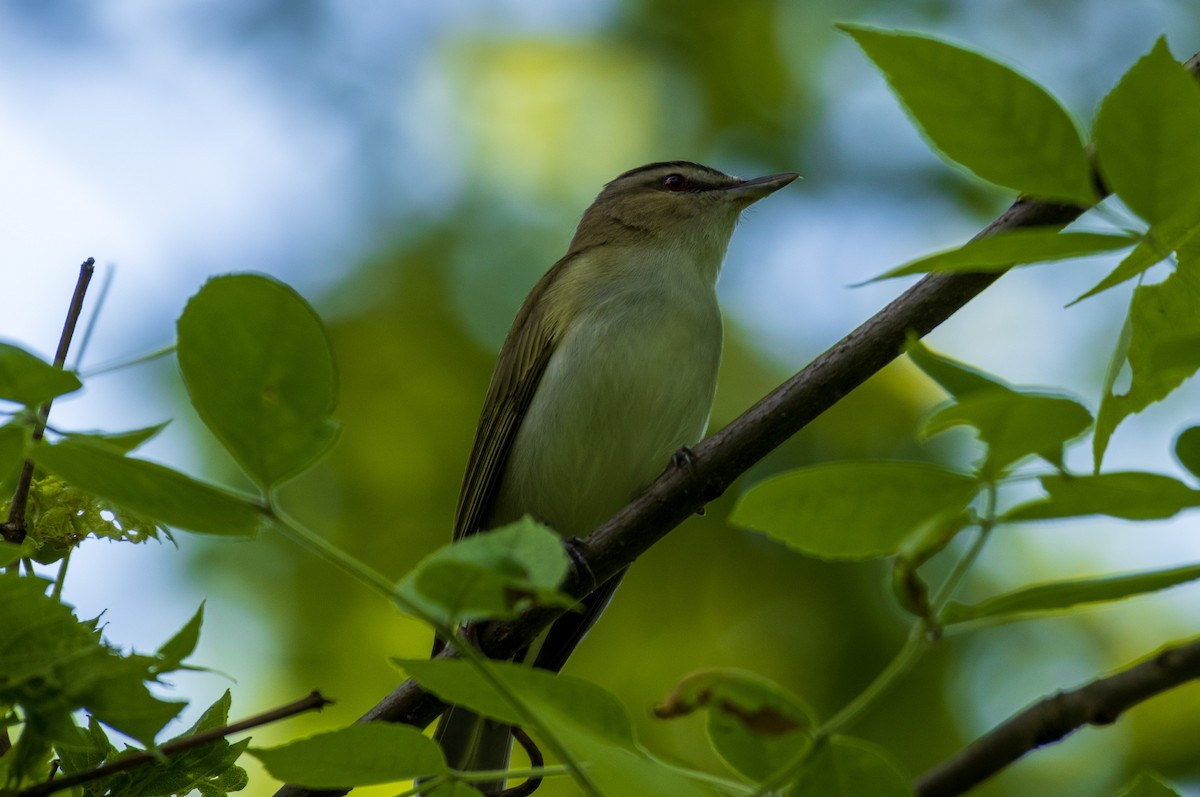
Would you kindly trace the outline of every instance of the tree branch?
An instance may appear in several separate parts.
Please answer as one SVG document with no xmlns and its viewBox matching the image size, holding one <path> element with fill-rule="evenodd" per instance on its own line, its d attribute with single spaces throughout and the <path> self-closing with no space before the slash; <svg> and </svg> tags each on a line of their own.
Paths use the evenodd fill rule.
<svg viewBox="0 0 1200 797">
<path fill-rule="evenodd" d="M 580 599 L 624 568 L 700 508 L 723 493 L 744 472 L 901 354 L 910 332 L 923 337 L 1002 276 L 1003 272 L 979 274 L 932 274 L 924 278 L 723 429 L 693 447 L 691 462 L 671 467 L 624 509 L 581 542 L 577 550 L 586 567 L 573 567 L 561 589 Z M 537 607 L 514 621 L 488 624 L 477 639 L 482 651 L 492 658 L 509 658 L 531 642 L 561 611 Z M 400 722 L 423 728 L 446 706 L 439 700 L 408 679 L 358 720 Z M 975 239 L 1027 227 L 1063 227 L 1080 216 L 1087 208 L 1019 198 L 1011 207 L 976 235 Z M 333 797 L 342 791 L 315 791 L 286 784 L 274 797 Z M 1184 64 L 1193 75 L 1200 75 L 1200 52 Z M 1098 174 L 1092 173 L 1099 197 L 1109 194 Z M 438 657 L 454 658 L 453 651 L 446 649 Z"/>
<path fill-rule="evenodd" d="M 0 526 L 0 536 L 9 543 L 18 544 L 24 541 L 26 535 L 25 514 L 34 468 L 33 461 L 27 459 L 24 463 L 10 506 L 7 518 Z M 81 312 L 85 295 L 94 270 L 94 258 L 89 257 L 82 263 L 54 360 L 54 365 L 60 369 L 64 366 L 76 325 Z M 43 437 L 52 401 L 46 401 L 39 409 L 32 435 L 33 442 L 37 443 Z"/>
<path fill-rule="evenodd" d="M 1098 679 L 1078 689 L 1059 692 L 1032 705 L 990 731 L 954 757 L 914 781 L 914 789 L 920 797 L 952 797 L 966 792 L 1036 748 L 1059 741 L 1085 725 L 1101 726 L 1113 723 L 1126 711 L 1145 700 L 1200 676 L 1200 640 L 1184 645 L 1166 649 L 1146 661 L 1108 677 Z"/>
<path fill-rule="evenodd" d="M 241 721 L 169 742 L 154 750 L 145 750 L 94 769 L 43 782 L 15 793 L 12 797 L 40 797 L 129 770 L 147 763 L 162 761 L 164 756 L 169 756 L 207 744 L 235 733 L 272 723 L 311 710 L 320 710 L 334 701 L 325 698 L 316 690 L 304 698 Z"/>
</svg>

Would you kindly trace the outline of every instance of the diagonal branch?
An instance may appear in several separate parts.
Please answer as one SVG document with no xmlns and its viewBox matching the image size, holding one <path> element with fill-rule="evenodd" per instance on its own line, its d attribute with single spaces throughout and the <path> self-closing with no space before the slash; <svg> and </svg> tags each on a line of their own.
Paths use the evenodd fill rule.
<svg viewBox="0 0 1200 797">
<path fill-rule="evenodd" d="M 1058 692 L 1041 700 L 997 726 L 954 757 L 914 781 L 914 790 L 919 797 L 955 797 L 966 792 L 1036 748 L 1059 741 L 1085 725 L 1105 725 L 1113 723 L 1128 709 L 1158 694 L 1200 677 L 1200 640 L 1164 650 L 1146 661 L 1108 677 L 1098 679 L 1078 689 Z"/>
<path fill-rule="evenodd" d="M 980 274 L 933 274 L 924 278 L 715 435 L 694 446 L 692 461 L 670 468 L 632 502 L 576 546 L 580 566 L 573 567 L 562 589 L 580 598 L 624 568 L 700 508 L 724 492 L 744 472 L 901 354 L 910 332 L 923 337 L 1002 276 L 1003 272 Z M 424 728 L 445 708 L 442 702 L 409 679 L 362 716 L 359 720 L 399 722 Z M 513 621 L 488 625 L 479 638 L 480 649 L 493 658 L 508 658 L 527 646 L 561 611 L 538 608 Z M 1080 216 L 1086 208 L 1019 198 L 1011 207 L 974 237 L 981 238 L 1022 227 L 1063 227 Z M 277 790 L 275 797 L 310 797 L 340 794 L 345 792 L 318 792 L 290 785 Z M 1200 57 L 1197 53 L 1185 65 L 1193 75 L 1200 75 Z M 1100 197 L 1109 193 L 1098 175 L 1093 176 Z M 448 649 L 439 656 L 454 657 Z"/>
</svg>

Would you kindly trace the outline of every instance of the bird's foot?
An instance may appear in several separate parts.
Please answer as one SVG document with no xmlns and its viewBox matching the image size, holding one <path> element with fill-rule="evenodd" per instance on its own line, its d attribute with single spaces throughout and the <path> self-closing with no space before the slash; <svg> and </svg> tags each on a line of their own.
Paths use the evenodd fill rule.
<svg viewBox="0 0 1200 797">
<path fill-rule="evenodd" d="M 695 455 L 691 448 L 685 445 L 680 447 L 671 457 L 671 465 L 676 468 L 681 469 L 686 469 L 692 478 L 696 478 L 695 467 Z M 705 506 L 703 505 L 696 509 L 695 514 L 701 516 L 705 516 Z"/>
</svg>

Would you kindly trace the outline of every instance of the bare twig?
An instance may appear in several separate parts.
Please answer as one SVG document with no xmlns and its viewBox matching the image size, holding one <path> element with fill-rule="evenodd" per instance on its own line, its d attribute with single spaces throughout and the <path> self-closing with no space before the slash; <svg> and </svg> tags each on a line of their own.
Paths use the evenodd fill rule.
<svg viewBox="0 0 1200 797">
<path fill-rule="evenodd" d="M 573 566 L 561 589 L 579 598 L 620 571 L 700 508 L 720 495 L 745 471 L 901 354 L 910 332 L 923 337 L 998 279 L 1004 272 L 978 274 L 932 274 L 924 278 L 719 432 L 694 447 L 687 467 L 671 467 L 644 492 L 576 547 L 589 573 Z M 409 679 L 364 714 L 359 721 L 390 721 L 425 727 L 445 708 L 442 702 Z M 523 648 L 561 612 L 539 607 L 510 622 L 488 624 L 479 637 L 480 648 L 491 657 L 505 660 Z M 1019 198 L 1009 209 L 974 237 L 980 238 L 1019 228 L 1038 227 L 1061 228 L 1080 216 L 1086 208 Z M 319 791 L 288 785 L 277 791 L 275 797 L 331 797 L 345 792 Z M 1194 76 L 1200 74 L 1200 57 L 1197 53 L 1185 65 Z M 1093 175 L 1099 197 L 1109 192 L 1097 173 Z M 453 658 L 453 651 L 445 650 L 438 657 Z"/>
<path fill-rule="evenodd" d="M 0 533 L 5 541 L 15 544 L 23 542 L 26 535 L 25 514 L 34 468 L 33 460 L 25 460 L 12 500 L 6 521 L 0 524 Z M 54 360 L 54 365 L 60 368 L 64 365 L 78 319 L 80 315 L 85 295 L 94 270 L 94 259 L 89 257 L 81 266 Z M 42 439 L 52 402 L 47 400 L 39 409 L 37 420 L 31 437 L 35 443 Z"/>
<path fill-rule="evenodd" d="M 232 734 L 268 724 L 311 710 L 318 710 L 332 703 L 316 690 L 304 698 L 235 723 L 169 742 L 154 751 L 143 751 L 94 769 L 43 782 L 15 793 L 12 797 L 41 797 L 82 784 L 120 773 L 151 762 L 161 762 L 163 756 L 169 756 L 207 744 Z"/>
<path fill-rule="evenodd" d="M 1184 645 L 1166 649 L 1142 663 L 1074 690 L 1058 692 L 1030 706 L 990 731 L 954 757 L 914 781 L 914 788 L 919 797 L 952 797 L 966 792 L 1036 748 L 1059 741 L 1085 725 L 1105 725 L 1113 723 L 1127 710 L 1151 697 L 1200 677 L 1200 640 Z"/>
</svg>

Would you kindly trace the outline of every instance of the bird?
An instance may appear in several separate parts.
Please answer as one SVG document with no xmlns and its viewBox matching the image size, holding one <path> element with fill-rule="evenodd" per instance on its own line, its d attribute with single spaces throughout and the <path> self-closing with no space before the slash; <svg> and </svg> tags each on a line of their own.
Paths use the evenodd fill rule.
<svg viewBox="0 0 1200 797">
<path fill-rule="evenodd" d="M 715 286 L 733 231 L 745 209 L 799 177 L 791 172 L 744 180 L 691 161 L 666 161 L 635 167 L 607 183 L 583 214 L 565 255 L 544 274 L 523 302 L 504 341 L 486 393 L 456 507 L 453 535 L 455 541 L 531 516 L 567 538 L 586 536 L 646 488 L 679 453 L 700 440 L 706 429 L 716 388 L 724 334 Z M 513 729 L 455 706 L 443 713 L 435 734 L 452 768 L 464 771 L 504 770 L 508 765 Z M 609 602 L 624 572 L 605 582 L 551 626 L 533 657 L 533 666 L 557 672 Z M 486 793 L 504 789 L 504 780 L 475 785 Z"/>
</svg>

